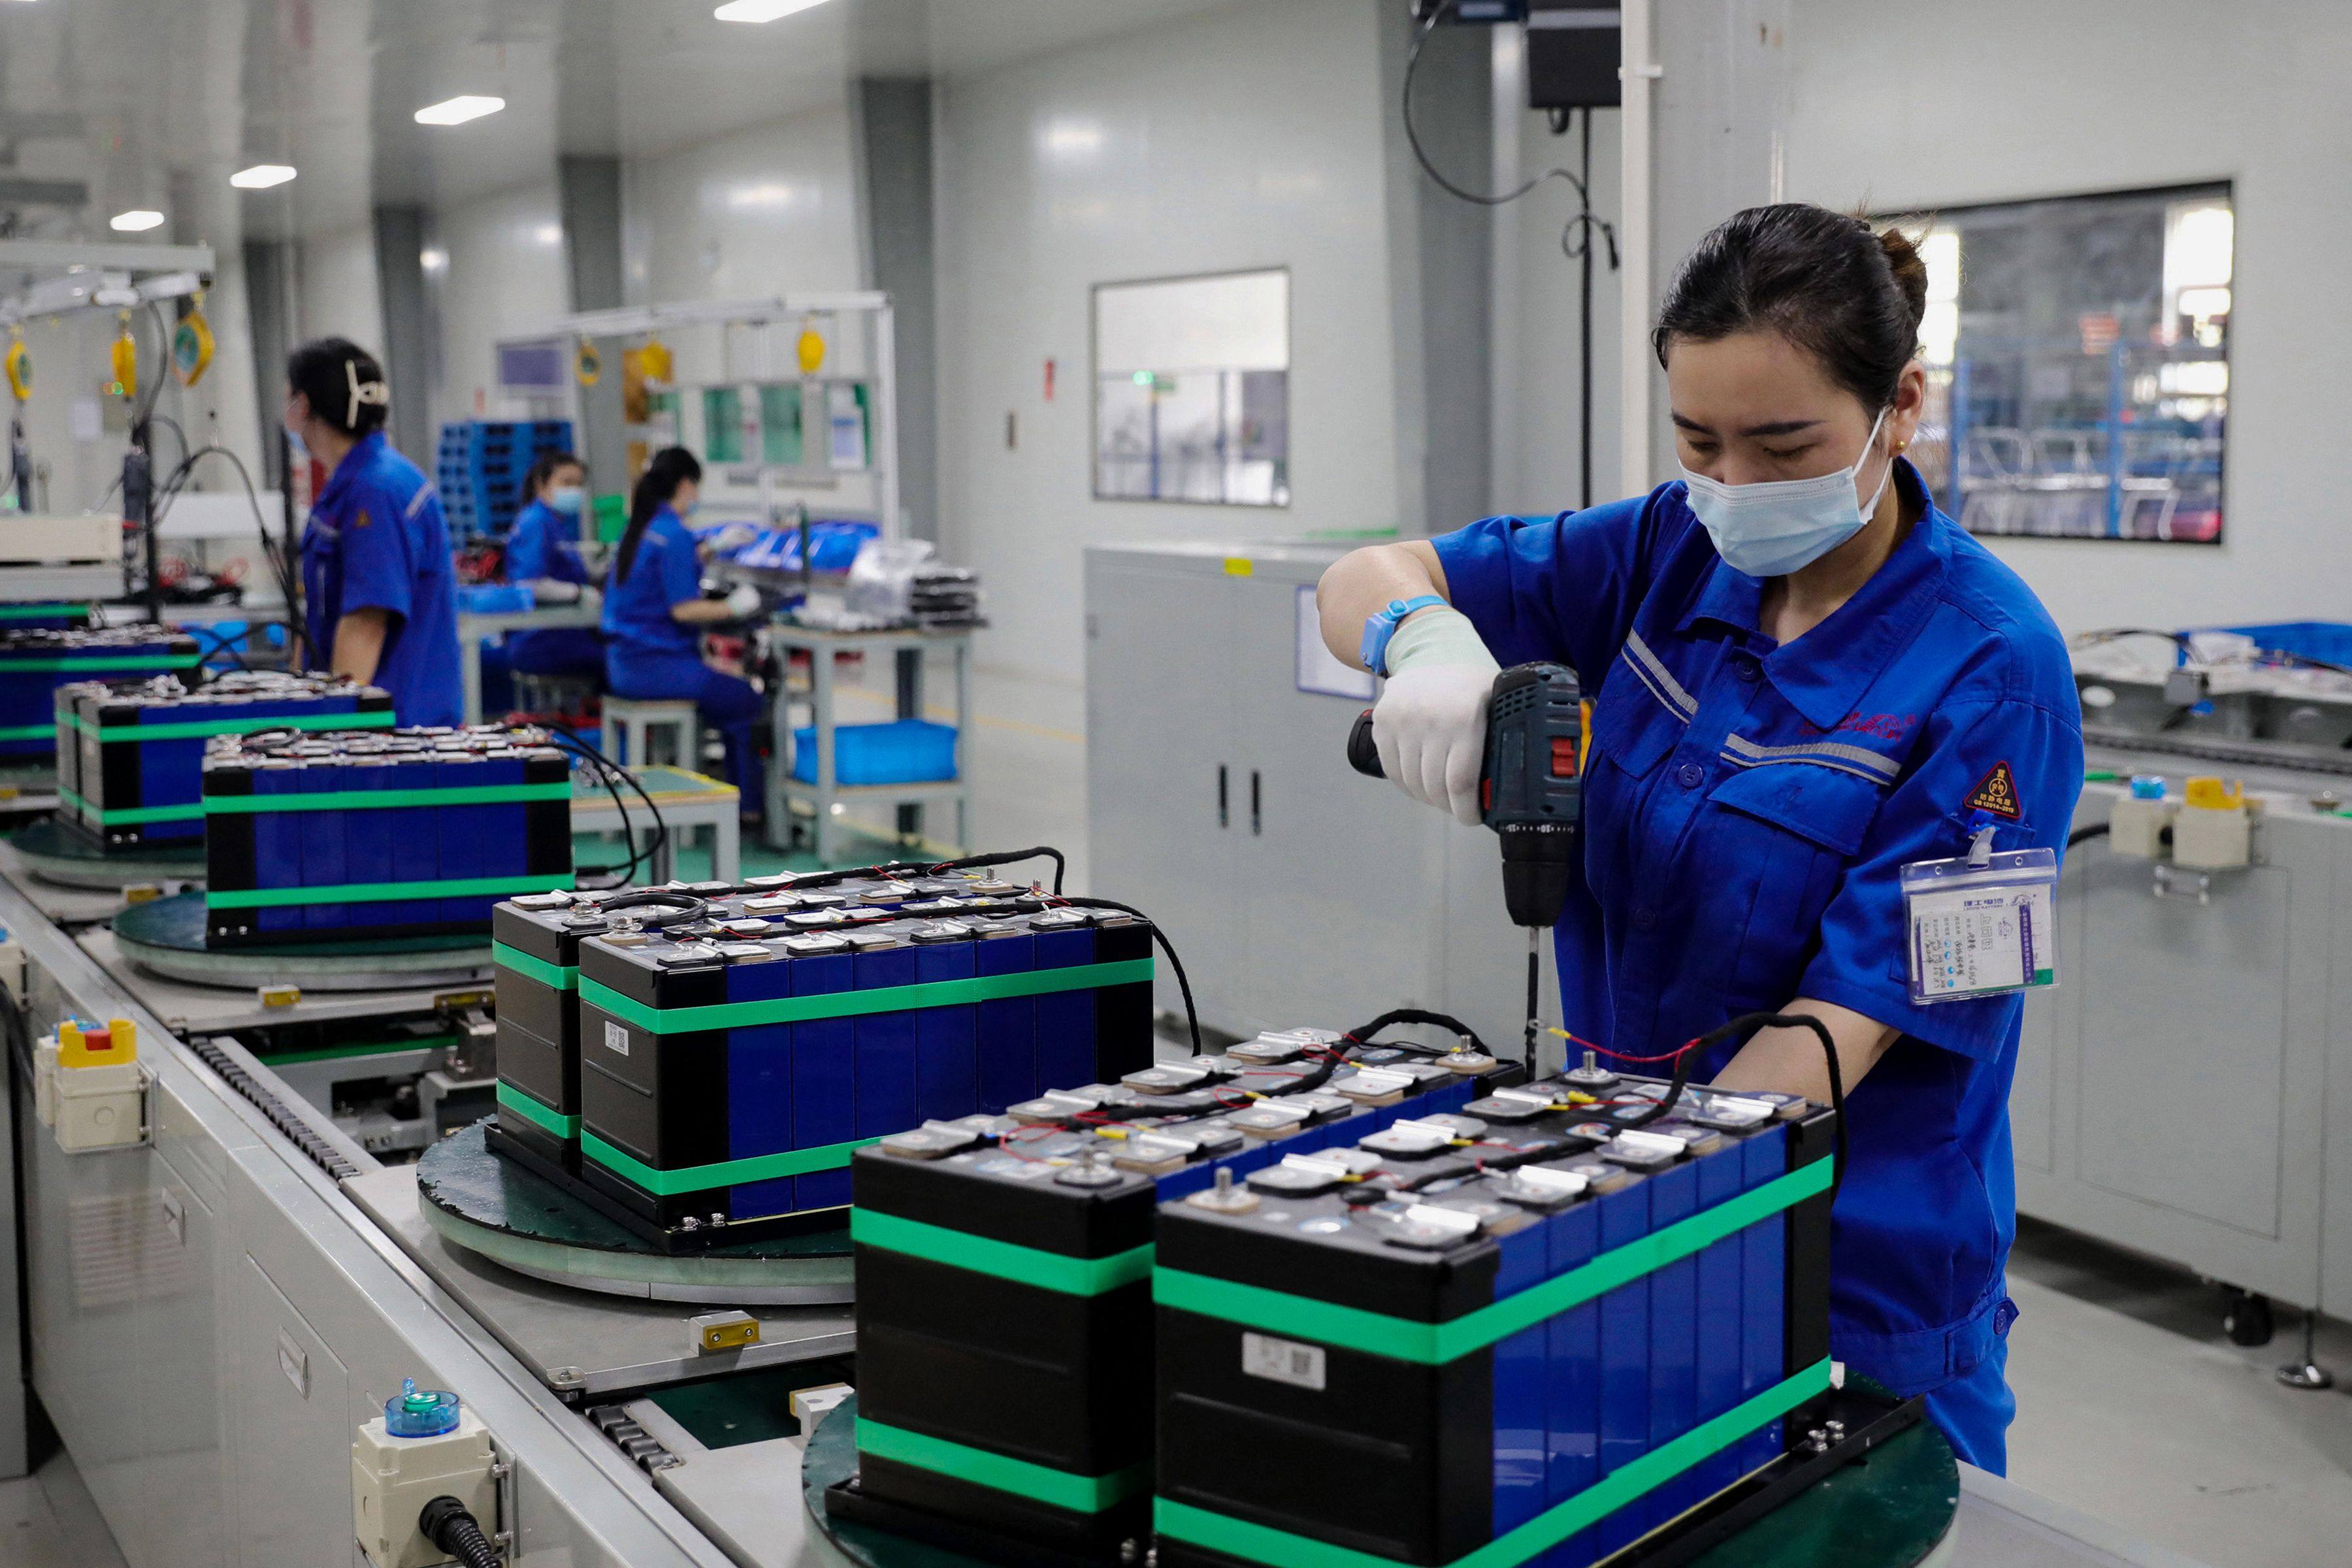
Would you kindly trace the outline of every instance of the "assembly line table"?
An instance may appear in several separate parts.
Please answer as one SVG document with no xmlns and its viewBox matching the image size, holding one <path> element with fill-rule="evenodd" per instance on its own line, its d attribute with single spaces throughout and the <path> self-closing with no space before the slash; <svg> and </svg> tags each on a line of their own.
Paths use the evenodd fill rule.
<svg viewBox="0 0 2352 1568">
<path fill-rule="evenodd" d="M 643 868 L 642 880 L 650 885 L 672 879 L 678 833 L 706 827 L 711 832 L 713 878 L 732 883 L 740 879 L 740 795 L 736 787 L 681 768 L 658 765 L 632 770 L 670 831 L 667 842 L 655 848 L 650 863 Z M 645 818 L 644 803 L 625 788 L 620 792 L 625 812 L 594 771 L 574 771 L 572 815 L 574 832 L 627 831 L 651 838 L 653 826 Z"/>
<path fill-rule="evenodd" d="M 575 627 L 594 627 L 601 623 L 601 596 L 593 588 L 583 588 L 579 601 L 570 605 L 551 605 L 525 611 L 479 612 L 459 609 L 456 617 L 463 701 L 462 721 L 470 725 L 482 721 L 480 647 L 483 638 L 509 632 Z"/>
<path fill-rule="evenodd" d="M 858 802 L 893 806 L 892 828 L 901 835 L 923 832 L 922 808 L 929 804 L 952 805 L 956 816 L 954 844 L 960 853 L 970 847 L 969 744 L 971 710 L 970 672 L 971 633 L 967 630 L 912 627 L 849 632 L 818 629 L 779 618 L 761 629 L 768 645 L 780 651 L 788 675 L 791 653 L 806 652 L 810 664 L 809 697 L 816 752 L 814 783 L 794 778 L 786 741 L 795 731 L 788 711 L 796 694 L 788 679 L 780 680 L 770 697 L 776 742 L 769 768 L 765 805 L 768 840 L 773 847 L 789 847 L 794 802 L 813 809 L 812 844 L 819 861 L 829 864 L 845 810 Z M 920 783 L 845 785 L 836 781 L 835 660 L 844 654 L 889 655 L 893 662 L 897 719 L 922 718 L 925 663 L 934 651 L 950 658 L 959 771 L 950 779 Z"/>
</svg>

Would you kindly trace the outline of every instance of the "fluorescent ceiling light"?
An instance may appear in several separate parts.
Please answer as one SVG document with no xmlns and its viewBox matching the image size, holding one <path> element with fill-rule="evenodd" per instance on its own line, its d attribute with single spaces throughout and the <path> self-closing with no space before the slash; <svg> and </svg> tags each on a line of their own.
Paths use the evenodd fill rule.
<svg viewBox="0 0 2352 1568">
<path fill-rule="evenodd" d="M 165 223 L 165 216 L 162 212 L 147 209 L 132 209 L 114 215 L 109 221 L 111 229 L 123 232 L 139 232 L 154 228 Z"/>
<path fill-rule="evenodd" d="M 824 0 L 729 0 L 715 9 L 713 15 L 716 19 L 739 23 L 763 24 L 814 7 Z"/>
<path fill-rule="evenodd" d="M 417 123 L 439 126 L 454 126 L 499 111 L 505 107 L 505 100 L 493 96 L 461 95 L 418 110 L 414 116 Z"/>
<path fill-rule="evenodd" d="M 297 177 L 297 170 L 290 165 L 262 163 L 236 172 L 230 176 L 229 183 L 238 189 L 265 189 L 289 182 Z"/>
</svg>

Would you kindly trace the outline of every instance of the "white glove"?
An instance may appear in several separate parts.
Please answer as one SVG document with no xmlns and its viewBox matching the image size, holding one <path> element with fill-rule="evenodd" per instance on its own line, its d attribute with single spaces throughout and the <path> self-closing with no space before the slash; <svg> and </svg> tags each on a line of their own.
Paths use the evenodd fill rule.
<svg viewBox="0 0 2352 1568">
<path fill-rule="evenodd" d="M 759 589 L 751 584 L 742 584 L 734 588 L 728 595 L 725 602 L 731 616 L 740 620 L 751 619 L 761 611 L 762 601 Z"/>
<path fill-rule="evenodd" d="M 1486 740 L 1485 725 L 1494 679 L 1500 668 L 1468 620 L 1454 610 L 1433 608 L 1405 620 L 1391 641 L 1386 661 L 1391 673 L 1373 711 L 1373 736 L 1385 774 L 1413 800 L 1447 810 L 1466 826 L 1480 823 L 1479 776 Z"/>
</svg>

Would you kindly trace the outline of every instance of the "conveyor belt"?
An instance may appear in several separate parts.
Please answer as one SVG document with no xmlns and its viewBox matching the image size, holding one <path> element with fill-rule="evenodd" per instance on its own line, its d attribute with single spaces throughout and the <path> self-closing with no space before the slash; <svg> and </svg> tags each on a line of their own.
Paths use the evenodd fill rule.
<svg viewBox="0 0 2352 1568">
<path fill-rule="evenodd" d="M 2141 731 L 2085 725 L 2083 733 L 2087 747 L 2169 756 L 2242 766 L 2263 766 L 2352 778 L 2352 750 L 2306 746 L 2273 741 L 2241 740 L 2216 736 Z"/>
</svg>

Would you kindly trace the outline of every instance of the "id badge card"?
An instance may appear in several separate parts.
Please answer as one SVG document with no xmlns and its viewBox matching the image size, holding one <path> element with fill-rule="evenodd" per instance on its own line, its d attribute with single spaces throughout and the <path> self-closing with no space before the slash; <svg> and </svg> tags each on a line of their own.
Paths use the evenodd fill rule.
<svg viewBox="0 0 2352 1568">
<path fill-rule="evenodd" d="M 1911 1000 L 1919 1005 L 2005 994 L 2056 984 L 2055 920 L 2056 856 L 2051 848 L 2037 848 L 1912 863 L 1900 872 L 1908 938 Z"/>
</svg>

